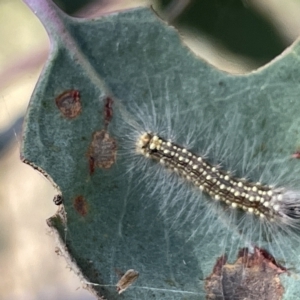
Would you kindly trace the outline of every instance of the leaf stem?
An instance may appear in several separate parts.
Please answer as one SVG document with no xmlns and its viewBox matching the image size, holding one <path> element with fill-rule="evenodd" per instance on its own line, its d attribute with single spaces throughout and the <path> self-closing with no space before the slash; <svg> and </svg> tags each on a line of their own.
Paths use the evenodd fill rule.
<svg viewBox="0 0 300 300">
<path fill-rule="evenodd" d="M 59 32 L 63 33 L 65 25 L 64 27 L 62 20 L 63 15 L 68 16 L 63 12 L 54 4 L 52 0 L 23 0 L 30 8 L 33 12 L 40 20 L 46 29 L 49 36 L 50 38 L 55 32 L 56 34 Z"/>
</svg>

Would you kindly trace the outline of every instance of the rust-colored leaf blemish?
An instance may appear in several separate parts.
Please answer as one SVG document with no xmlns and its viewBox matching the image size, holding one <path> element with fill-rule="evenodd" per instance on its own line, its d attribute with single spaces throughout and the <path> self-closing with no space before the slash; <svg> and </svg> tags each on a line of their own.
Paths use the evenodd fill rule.
<svg viewBox="0 0 300 300">
<path fill-rule="evenodd" d="M 113 116 L 113 99 L 109 96 L 104 99 L 104 126 L 107 131 L 108 124 L 110 123 Z"/>
<path fill-rule="evenodd" d="M 76 211 L 82 216 L 86 216 L 88 212 L 88 204 L 84 197 L 80 195 L 81 196 L 77 196 L 74 200 L 73 205 Z"/>
<path fill-rule="evenodd" d="M 66 118 L 70 118 L 71 119 L 76 117 L 80 114 L 82 109 L 81 107 L 80 96 L 80 92 L 77 90 L 68 90 L 57 96 L 55 100 L 57 106 L 61 112 Z"/>
<path fill-rule="evenodd" d="M 89 167 L 90 175 L 92 175 L 94 173 L 95 169 L 95 165 L 94 161 L 95 162 L 93 157 L 91 156 L 89 156 Z"/>
<path fill-rule="evenodd" d="M 213 274 L 221 276 L 222 274 L 223 267 L 226 263 L 227 262 L 227 258 L 224 254 L 223 256 L 219 257 L 217 260 L 215 265 L 213 269 Z"/>
<path fill-rule="evenodd" d="M 300 150 L 295 151 L 292 155 L 292 159 L 293 158 L 299 159 L 300 157 Z"/>
<path fill-rule="evenodd" d="M 223 256 L 218 259 L 214 267 L 212 274 L 205 279 L 205 287 L 207 295 L 205 299 L 242 299 L 247 300 L 254 299 L 279 300 L 283 298 L 284 289 L 280 281 L 279 275 L 283 273 L 287 273 L 287 269 L 277 263 L 274 257 L 265 250 L 255 247 L 253 253 L 249 253 L 247 248 L 240 250 L 236 262 L 232 264 L 226 263 L 226 256 Z"/>
<path fill-rule="evenodd" d="M 116 151 L 117 147 L 115 139 L 112 138 L 106 130 L 102 130 L 94 133 L 93 136 L 92 142 L 90 145 L 89 150 L 87 155 L 88 157 L 88 161 L 90 173 L 91 175 L 94 171 L 95 167 L 106 169 L 110 168 L 115 162 L 116 158 Z"/>
</svg>

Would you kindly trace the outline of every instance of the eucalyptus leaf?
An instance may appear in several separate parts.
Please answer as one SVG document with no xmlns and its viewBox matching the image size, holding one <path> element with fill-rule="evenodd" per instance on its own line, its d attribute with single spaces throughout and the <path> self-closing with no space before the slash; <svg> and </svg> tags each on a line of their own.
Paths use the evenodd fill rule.
<svg viewBox="0 0 300 300">
<path fill-rule="evenodd" d="M 300 109 L 299 95 L 300 91 L 300 45 L 296 43 L 276 60 L 256 72 L 242 76 L 235 76 L 219 71 L 194 55 L 183 43 L 175 29 L 165 23 L 149 8 L 140 8 L 108 14 L 98 19 L 75 19 L 63 13 L 50 0 L 25 0 L 44 25 L 51 39 L 51 52 L 31 99 L 25 121 L 21 159 L 44 173 L 61 192 L 63 203 L 58 214 L 49 219 L 48 223 L 59 236 L 66 254 L 82 274 L 84 280 L 98 285 L 87 284 L 99 298 L 112 299 L 200 299 L 206 298 L 205 280 L 213 271 L 219 257 L 225 254 L 233 261 L 242 245 L 237 231 L 229 231 L 224 221 L 213 215 L 213 207 L 204 210 L 202 203 L 211 201 L 208 197 L 186 189 L 182 202 L 177 201 L 181 189 L 169 190 L 168 182 L 175 180 L 165 173 L 155 176 L 142 174 L 156 167 L 150 163 L 143 168 L 135 164 L 135 153 L 127 148 L 132 119 L 136 117 L 139 122 L 148 125 L 150 108 L 154 105 L 159 120 L 170 119 L 178 131 L 179 142 L 186 140 L 188 134 L 195 134 L 197 141 L 193 148 L 195 152 L 207 151 L 212 163 L 222 163 L 222 167 L 233 171 L 240 177 L 245 176 L 271 184 L 278 184 L 296 189 L 300 178 L 299 160 L 291 158 L 299 147 Z M 299 268 L 300 245 L 293 240 L 285 249 L 273 247 L 275 259 L 284 259 L 284 266 Z M 296 276 L 280 275 L 285 288 L 284 299 L 296 299 L 299 294 L 299 283 Z M 132 285 L 119 296 L 116 290 L 119 279 L 127 270 L 133 270 Z M 167 114 L 165 103 L 173 110 Z M 165 187 L 156 188 L 162 181 Z M 289 256 L 289 249 L 297 254 Z M 60 204 L 60 197 L 55 201 Z"/>
</svg>

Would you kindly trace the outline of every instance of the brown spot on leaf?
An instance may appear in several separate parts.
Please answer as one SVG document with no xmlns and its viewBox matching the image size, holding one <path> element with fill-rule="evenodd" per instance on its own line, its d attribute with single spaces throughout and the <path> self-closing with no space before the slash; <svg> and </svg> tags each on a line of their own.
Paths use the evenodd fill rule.
<svg viewBox="0 0 300 300">
<path fill-rule="evenodd" d="M 108 126 L 111 121 L 111 120 L 113 116 L 113 99 L 109 96 L 104 99 L 104 126 L 106 130 Z"/>
<path fill-rule="evenodd" d="M 300 150 L 295 151 L 292 155 L 292 159 L 293 158 L 299 159 L 300 157 Z"/>
<path fill-rule="evenodd" d="M 112 138 L 107 131 L 103 130 L 94 132 L 92 142 L 90 145 L 88 153 L 88 159 L 90 174 L 94 172 L 95 167 L 106 169 L 110 168 L 115 162 L 116 158 L 116 151 L 117 147 L 115 139 Z"/>
<path fill-rule="evenodd" d="M 91 155 L 89 158 L 89 167 L 90 175 L 92 175 L 93 174 L 95 170 L 95 166 L 94 159 Z"/>
<path fill-rule="evenodd" d="M 283 273 L 287 273 L 287 269 L 277 263 L 274 257 L 265 250 L 255 247 L 253 253 L 249 253 L 247 248 L 240 250 L 237 260 L 234 264 L 227 263 L 226 256 L 222 256 L 217 260 L 212 273 L 205 281 L 205 287 L 207 295 L 206 299 L 212 300 L 221 299 L 242 299 L 247 300 L 254 299 L 275 300 L 279 300 L 283 298 L 284 289 L 280 281 L 279 275 Z"/>
<path fill-rule="evenodd" d="M 74 200 L 73 205 L 76 211 L 82 216 L 86 216 L 88 212 L 88 206 L 87 202 L 84 197 L 80 195 L 81 196 L 77 196 Z"/>
<path fill-rule="evenodd" d="M 78 116 L 81 112 L 80 92 L 77 90 L 68 90 L 57 96 L 55 100 L 57 106 L 63 115 L 67 118 L 74 118 Z"/>
</svg>

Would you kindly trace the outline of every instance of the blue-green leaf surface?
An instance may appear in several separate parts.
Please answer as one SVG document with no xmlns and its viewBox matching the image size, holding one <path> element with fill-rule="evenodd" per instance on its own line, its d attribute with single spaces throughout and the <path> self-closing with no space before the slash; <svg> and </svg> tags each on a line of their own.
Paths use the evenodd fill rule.
<svg viewBox="0 0 300 300">
<path fill-rule="evenodd" d="M 188 187 L 180 190 L 177 179 L 159 169 L 155 170 L 155 165 L 144 163 L 135 158 L 132 129 L 137 127 L 131 121 L 151 127 L 151 121 L 158 120 L 157 128 L 166 124 L 171 125 L 179 144 L 189 136 L 195 143 L 189 146 L 196 152 L 207 155 L 211 162 L 221 164 L 239 176 L 296 189 L 300 178 L 300 162 L 290 156 L 298 151 L 300 120 L 300 47 L 298 43 L 269 65 L 249 75 L 235 76 L 219 71 L 197 57 L 183 44 L 176 31 L 159 19 L 150 8 L 141 8 L 107 15 L 95 20 L 74 19 L 61 12 L 48 0 L 25 0 L 45 25 L 51 40 L 51 52 L 31 99 L 25 122 L 22 158 L 47 173 L 62 193 L 67 222 L 66 227 L 59 216 L 52 217 L 48 223 L 58 231 L 69 252 L 87 280 L 101 286 L 93 286 L 97 295 L 110 299 L 204 299 L 206 294 L 204 286 L 205 280 L 213 271 L 217 258 L 226 253 L 234 259 L 237 250 L 244 246 L 240 240 L 239 233 L 214 211 L 209 198 Z M 276 259 L 297 270 L 300 260 L 300 246 L 295 240 L 285 246 L 272 240 L 270 250 Z M 119 296 L 116 290 L 119 275 L 130 269 L 138 270 L 139 276 L 132 286 Z M 295 299 L 300 285 L 296 276 L 281 275 L 280 279 L 284 282 L 286 299 Z M 150 115 L 155 107 L 155 120 Z M 103 151 L 102 137 L 107 142 Z M 108 165 L 98 163 L 102 158 Z M 267 249 L 269 244 L 261 242 Z"/>
</svg>

